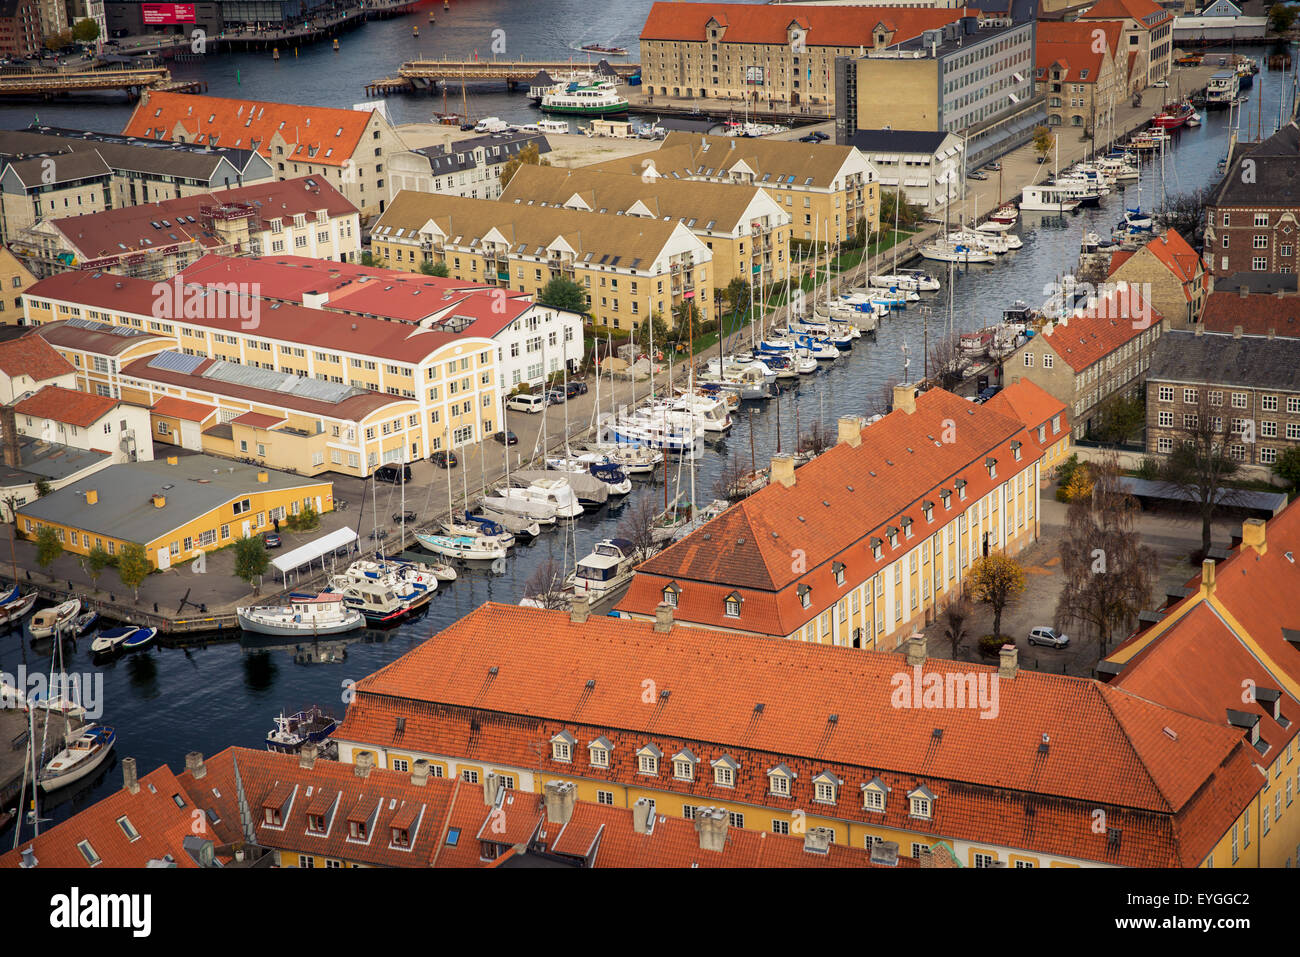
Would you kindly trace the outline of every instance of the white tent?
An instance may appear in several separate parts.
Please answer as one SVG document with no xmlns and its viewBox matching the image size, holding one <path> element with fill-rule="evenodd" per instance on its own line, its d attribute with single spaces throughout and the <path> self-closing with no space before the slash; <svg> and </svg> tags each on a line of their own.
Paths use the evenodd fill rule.
<svg viewBox="0 0 1300 957">
<path fill-rule="evenodd" d="M 337 549 L 350 545 L 357 539 L 356 531 L 350 527 L 342 527 L 278 556 L 272 560 L 272 565 L 284 575 L 325 556 L 330 555 Z"/>
</svg>

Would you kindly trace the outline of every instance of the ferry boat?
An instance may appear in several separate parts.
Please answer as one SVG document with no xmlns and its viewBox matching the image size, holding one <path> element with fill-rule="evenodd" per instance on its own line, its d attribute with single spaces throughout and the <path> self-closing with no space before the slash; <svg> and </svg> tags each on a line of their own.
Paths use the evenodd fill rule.
<svg viewBox="0 0 1300 957">
<path fill-rule="evenodd" d="M 275 721 L 276 726 L 266 737 L 266 749 L 273 752 L 297 754 L 304 743 L 318 743 L 328 738 L 338 726 L 338 720 L 317 706 L 316 705 L 287 717 L 282 711 Z"/>
<path fill-rule="evenodd" d="M 91 724 L 85 726 L 68 738 L 66 745 L 41 771 L 38 780 L 41 789 L 47 793 L 82 779 L 90 774 L 104 762 L 113 748 L 116 738 L 114 729 L 107 726 Z"/>
<path fill-rule="evenodd" d="M 596 43 L 591 43 L 581 46 L 581 50 L 588 52 L 592 52 L 622 56 L 628 54 L 627 48 L 606 46 Z"/>
<path fill-rule="evenodd" d="M 290 593 L 286 605 L 245 606 L 235 609 L 240 628 L 250 632 L 269 635 L 329 635 L 347 632 L 361 627 L 365 620 L 360 611 L 344 608 L 342 596 L 336 593 L 326 592 L 318 594 Z"/>
<path fill-rule="evenodd" d="M 1208 109 L 1226 108 L 1236 100 L 1240 90 L 1239 77 L 1235 70 L 1225 70 L 1214 73 L 1207 83 L 1205 97 L 1205 104 Z"/>
<path fill-rule="evenodd" d="M 540 109 L 544 112 L 583 115 L 615 115 L 628 113 L 629 101 L 619 93 L 611 82 L 597 80 L 589 83 L 576 82 L 556 87 L 545 94 L 540 102 Z"/>
<path fill-rule="evenodd" d="M 631 579 L 636 562 L 635 549 L 631 541 L 620 538 L 597 541 L 592 552 L 578 561 L 575 572 L 566 579 L 565 586 L 577 595 L 584 595 L 593 601 L 601 599 Z"/>
<path fill-rule="evenodd" d="M 1065 188 L 1050 185 L 1025 186 L 1019 208 L 1023 211 L 1038 211 L 1065 212 L 1072 211 L 1078 208 L 1079 202 L 1069 197 Z"/>
</svg>

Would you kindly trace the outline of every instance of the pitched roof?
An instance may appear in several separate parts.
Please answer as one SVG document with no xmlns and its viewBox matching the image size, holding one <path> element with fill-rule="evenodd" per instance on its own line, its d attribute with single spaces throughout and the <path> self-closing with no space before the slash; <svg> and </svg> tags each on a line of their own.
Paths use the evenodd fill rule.
<svg viewBox="0 0 1300 957">
<path fill-rule="evenodd" d="M 210 96 L 148 91 L 143 93 L 123 132 L 130 135 L 163 140 L 175 138 L 179 133 L 186 141 L 208 145 L 256 149 L 263 157 L 271 157 L 271 138 L 278 133 L 290 146 L 283 159 L 332 166 L 342 166 L 360 146 L 362 137 L 374 111 L 224 98 Z"/>
<path fill-rule="evenodd" d="M 848 144 L 864 152 L 882 153 L 887 152 L 932 155 L 937 152 L 948 137 L 954 135 L 947 131 L 910 130 L 896 129 L 858 129 L 849 138 Z"/>
<path fill-rule="evenodd" d="M 893 34 L 893 43 L 917 37 L 927 29 L 937 29 L 964 16 L 979 16 L 979 9 L 940 9 L 885 7 L 780 5 L 752 4 L 655 2 L 640 33 L 639 40 L 702 41 L 706 39 L 705 28 L 711 19 L 726 29 L 722 41 L 732 43 L 785 45 L 789 42 L 788 29 L 795 22 L 806 31 L 805 45 L 842 47 L 873 46 L 873 29 L 882 22 Z"/>
<path fill-rule="evenodd" d="M 98 395 L 48 384 L 29 397 L 15 404 L 15 411 L 26 416 L 47 419 L 84 428 L 88 428 L 119 405 L 120 400 L 111 397 Z"/>
<path fill-rule="evenodd" d="M 201 423 L 205 421 L 217 411 L 215 406 L 203 403 L 187 400 L 172 396 L 165 396 L 155 401 L 150 411 L 154 415 L 171 417 Z"/>
<path fill-rule="evenodd" d="M 1255 148 L 1246 148 L 1234 155 L 1231 167 L 1227 170 L 1206 206 L 1212 210 L 1219 207 L 1300 207 L 1300 176 L 1296 173 L 1300 162 L 1300 129 L 1293 119 Z M 1242 165 L 1249 161 L 1252 165 L 1247 176 Z"/>
<path fill-rule="evenodd" d="M 1022 379 L 1017 382 L 1005 387 L 983 404 L 988 409 L 1023 423 L 1030 429 L 1037 444 L 1044 448 L 1058 441 L 1058 436 L 1069 432 L 1068 407 L 1030 379 Z M 1037 443 L 1036 429 L 1045 423 L 1049 426 L 1046 437 L 1042 443 Z M 1060 433 L 1055 433 L 1050 428 L 1050 421 L 1057 416 L 1061 416 Z"/>
<path fill-rule="evenodd" d="M 33 334 L 48 342 L 53 346 L 103 355 L 118 355 L 143 343 L 148 343 L 155 349 L 165 348 L 172 340 L 167 337 L 131 327 L 81 318 L 44 323 L 32 330 Z"/>
<path fill-rule="evenodd" d="M 1163 317 L 1143 299 L 1135 283 L 1118 282 L 1100 299 L 1072 315 L 1045 326 L 1041 334 L 1059 356 L 1076 372 L 1087 368 L 1148 329 L 1160 325 Z"/>
<path fill-rule="evenodd" d="M 1197 334 L 1189 330 L 1166 331 L 1155 344 L 1147 374 L 1148 380 L 1233 385 L 1292 392 L 1300 388 L 1295 371 L 1300 368 L 1300 339 L 1289 337 L 1271 339 L 1256 335 L 1244 335 L 1240 338 L 1222 333 Z"/>
<path fill-rule="evenodd" d="M 707 774 L 691 784 L 666 783 L 706 804 L 718 800 L 767 805 L 765 768 L 782 761 L 802 769 L 828 769 L 844 779 L 847 794 L 878 776 L 899 796 L 923 784 L 938 796 L 928 833 L 1122 864 L 1199 864 L 1258 788 L 1257 774 L 1239 733 L 1087 679 L 1025 671 L 999 683 L 998 721 L 984 721 L 978 708 L 926 709 L 895 706 L 901 656 L 688 628 L 657 632 L 651 623 L 597 616 L 575 624 L 567 613 L 488 603 L 359 683 L 336 739 L 377 747 L 400 747 L 534 769 L 544 776 L 574 772 L 554 760 L 545 742 L 562 728 L 574 728 L 581 739 L 604 733 L 612 742 L 610 778 L 636 781 L 635 750 L 651 738 L 668 754 L 687 746 L 706 762 L 728 752 L 742 765 L 733 788 L 718 789 Z M 834 810 L 837 817 L 908 829 L 906 801 L 893 799 L 880 819 L 849 798 Z M 930 658 L 920 670 L 947 682 L 948 676 L 997 673 L 990 667 Z M 1099 805 L 1126 835 L 1116 846 L 1086 824 Z M 641 688 L 648 675 L 661 691 L 652 708 L 627 689 Z M 1240 802 L 1197 801 L 1204 793 L 1227 788 Z M 399 743 L 393 716 L 406 717 Z M 489 713 L 491 733 L 481 730 Z"/>
<path fill-rule="evenodd" d="M 1208 296 L 1201 318 L 1201 324 L 1207 332 L 1231 333 L 1240 325 L 1245 335 L 1267 335 L 1271 333 L 1277 336 L 1300 337 L 1300 297 L 1294 293 L 1279 295 L 1251 294 L 1242 297 L 1239 291 L 1221 291 L 1217 289 Z"/>
<path fill-rule="evenodd" d="M 43 338 L 38 335 L 29 334 L 0 343 L 0 372 L 11 377 L 25 375 L 38 382 L 68 374 L 75 373 L 75 367 L 69 362 Z"/>
<path fill-rule="evenodd" d="M 1176 230 L 1168 230 L 1163 234 L 1152 238 L 1137 252 L 1146 251 L 1152 255 L 1182 284 L 1184 296 L 1188 301 L 1192 301 L 1198 273 L 1202 288 L 1209 290 L 1210 274 L 1204 269 L 1203 260 Z M 1107 275 L 1114 276 L 1119 268 L 1137 253 L 1125 252 L 1112 253 Z"/>
<path fill-rule="evenodd" d="M 1161 6 L 1152 0 L 1098 0 L 1093 5 L 1079 15 L 1079 19 L 1090 20 L 1131 19 L 1136 21 L 1139 27 L 1149 30 L 1174 18 L 1173 12 Z"/>
</svg>

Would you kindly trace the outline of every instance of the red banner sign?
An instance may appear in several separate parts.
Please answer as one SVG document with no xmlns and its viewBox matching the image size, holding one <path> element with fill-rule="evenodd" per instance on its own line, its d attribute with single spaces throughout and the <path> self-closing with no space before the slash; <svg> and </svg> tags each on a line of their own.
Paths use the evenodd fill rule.
<svg viewBox="0 0 1300 957">
<path fill-rule="evenodd" d="M 167 25 L 192 23 L 196 21 L 195 4 L 167 3 L 143 3 L 142 8 L 144 25 Z"/>
</svg>

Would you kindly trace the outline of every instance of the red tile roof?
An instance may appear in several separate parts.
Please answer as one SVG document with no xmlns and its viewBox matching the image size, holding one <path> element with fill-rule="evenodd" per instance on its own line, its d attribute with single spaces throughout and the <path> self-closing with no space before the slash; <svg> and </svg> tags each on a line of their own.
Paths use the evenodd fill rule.
<svg viewBox="0 0 1300 957">
<path fill-rule="evenodd" d="M 60 231 L 86 261 L 123 256 L 133 252 L 153 253 L 195 241 L 207 249 L 226 245 L 226 240 L 214 233 L 202 214 L 203 207 L 240 203 L 252 205 L 251 229 L 256 232 L 268 229 L 270 220 L 279 218 L 291 223 L 297 214 L 305 214 L 309 223 L 317 222 L 315 214 L 324 208 L 331 218 L 357 213 L 357 208 L 321 176 L 299 178 L 209 193 L 201 193 L 160 202 L 122 207 L 53 220 L 54 227 Z"/>
<path fill-rule="evenodd" d="M 88 428 L 119 405 L 121 400 L 51 385 L 44 387 L 33 395 L 15 404 L 15 411 L 26 416 L 49 419 L 62 423 Z"/>
<path fill-rule="evenodd" d="M 11 377 L 25 375 L 37 382 L 75 373 L 75 367 L 39 335 L 29 334 L 0 343 L 0 371 Z"/>
<path fill-rule="evenodd" d="M 157 400 L 151 408 L 151 414 L 170 417 L 201 423 L 205 421 L 217 411 L 215 406 L 183 399 L 171 396 L 166 396 Z"/>
<path fill-rule="evenodd" d="M 285 417 L 265 414 L 250 411 L 242 414 L 231 420 L 231 424 L 238 424 L 264 430 L 273 428 L 280 425 L 286 421 Z"/>
<path fill-rule="evenodd" d="M 1300 295 L 1293 294 L 1283 295 L 1251 294 L 1244 298 L 1236 291 L 1215 291 L 1207 297 L 1201 320 L 1206 332 L 1232 333 L 1236 326 L 1241 326 L 1245 335 L 1267 335 L 1271 331 L 1275 336 L 1300 337 Z"/>
<path fill-rule="evenodd" d="M 1090 20 L 1131 19 L 1137 22 L 1139 28 L 1151 29 L 1174 18 L 1173 12 L 1160 6 L 1152 0 L 1099 0 L 1078 16 L 1082 20 Z"/>
<path fill-rule="evenodd" d="M 1178 232 L 1170 230 L 1164 234 L 1154 237 L 1142 248 L 1152 254 L 1182 284 L 1184 296 L 1189 302 L 1193 300 L 1198 274 L 1203 290 L 1209 290 L 1210 277 L 1201 258 Z M 1112 253 L 1108 274 L 1112 276 L 1135 253 L 1127 252 Z"/>
<path fill-rule="evenodd" d="M 936 388 L 917 397 L 915 414 L 897 410 L 862 430 L 858 448 L 840 443 L 797 470 L 792 488 L 774 482 L 643 563 L 618 608 L 624 612 L 651 615 L 670 581 L 682 585 L 676 613 L 682 620 L 764 634 L 787 635 L 843 595 L 833 578 L 832 561 L 843 561 L 850 579 L 860 582 L 913 545 L 901 532 L 897 549 L 887 545 L 886 525 L 902 528 L 905 515 L 925 534 L 928 527 L 921 505 L 933 499 L 935 520 L 944 520 L 939 490 L 964 478 L 969 498 L 976 499 L 1037 459 L 1023 423 Z M 740 617 L 726 617 L 723 599 L 734 589 L 744 589 Z M 804 608 L 794 586 L 804 584 L 812 587 L 812 606 Z M 885 539 L 882 559 L 875 559 L 868 541 L 873 537 Z M 1002 468 L 997 479 L 991 478 L 984 463 L 989 456 L 997 459 Z M 1021 461 L 1016 461 L 1010 445 L 1017 440 L 1023 445 Z M 951 421 L 953 441 L 943 441 Z"/>
<path fill-rule="evenodd" d="M 1037 445 L 1043 450 L 1058 441 L 1061 436 L 1069 433 L 1068 409 L 1066 405 L 1031 380 L 1024 379 L 1006 387 L 984 403 L 985 408 L 1023 423 L 1031 432 Z M 1046 425 L 1046 438 L 1040 443 L 1037 439 L 1037 428 Z M 1050 420 L 1060 415 L 1060 431 L 1053 431 Z"/>
<path fill-rule="evenodd" d="M 155 352 L 165 349 L 171 341 L 168 337 L 139 330 L 114 327 L 110 324 L 95 322 L 93 329 L 83 325 L 72 325 L 64 320 L 56 320 L 35 328 L 33 333 L 56 347 L 85 352 L 116 356 L 142 344 L 148 344 Z M 109 330 L 129 333 L 124 336 Z"/>
<path fill-rule="evenodd" d="M 32 847 L 40 869 L 91 867 L 90 863 L 77 845 L 85 840 L 102 862 L 98 867 L 119 868 L 143 868 L 152 860 L 161 860 L 169 854 L 178 867 L 190 868 L 199 866 L 183 847 L 184 838 L 192 834 L 192 807 L 176 805 L 172 795 L 185 795 L 182 785 L 166 765 L 139 779 L 138 791 L 133 795 L 123 787 L 32 839 L 29 828 L 25 827 L 26 838 L 16 848 L 0 855 L 0 869 L 18 867 L 23 849 Z M 133 841 L 118 822 L 123 816 L 139 836 Z"/>
<path fill-rule="evenodd" d="M 1040 21 L 1037 26 L 1035 62 L 1038 70 L 1050 71 L 1053 66 L 1059 64 L 1063 71 L 1062 81 L 1073 83 L 1096 83 L 1108 54 L 1112 55 L 1118 46 L 1122 24 L 1108 22 L 1101 26 L 1076 22 Z M 1095 33 L 1100 29 L 1106 38 L 1106 49 L 1097 51 Z M 1047 82 L 1045 74 L 1038 81 Z"/>
<path fill-rule="evenodd" d="M 1148 329 L 1159 324 L 1163 317 L 1141 297 L 1136 284 L 1120 282 L 1093 305 L 1066 319 L 1058 320 L 1044 328 L 1042 335 L 1055 352 L 1076 372 L 1084 370 Z"/>
<path fill-rule="evenodd" d="M 964 16 L 981 16 L 978 9 L 937 9 L 858 6 L 826 6 L 655 2 L 640 34 L 640 40 L 704 41 L 706 24 L 712 19 L 726 29 L 721 41 L 729 43 L 786 45 L 789 41 L 788 27 L 797 22 L 806 32 L 805 42 L 809 46 L 873 46 L 873 29 L 882 22 L 893 34 L 893 43 L 900 43 L 921 35 L 926 29 L 937 29 Z"/>
<path fill-rule="evenodd" d="M 827 769 L 844 779 L 843 797 L 832 813 L 839 819 L 1120 864 L 1195 866 L 1231 825 L 1242 805 L 1197 800 L 1209 790 L 1248 793 L 1259 788 L 1252 758 L 1237 731 L 1165 708 L 1094 681 L 1025 671 L 998 683 L 998 721 L 984 721 L 978 708 L 896 707 L 899 676 L 914 678 L 901 656 L 685 628 L 656 633 L 651 624 L 598 616 L 575 624 L 566 613 L 488 603 L 361 682 L 336 738 L 368 747 L 392 747 L 534 769 L 544 775 L 570 776 L 578 767 L 552 759 L 549 738 L 565 729 L 579 738 L 578 754 L 598 735 L 613 743 L 608 780 L 640 784 L 634 752 L 650 740 L 667 755 L 689 747 L 706 771 L 689 784 L 663 779 L 659 787 L 696 796 L 702 805 L 733 801 L 773 808 L 764 770 L 784 762 L 798 774 L 789 807 L 809 807 L 812 775 Z M 991 681 L 996 668 L 930 658 L 921 671 L 945 681 L 970 674 Z M 910 820 L 902 796 L 920 783 L 936 794 L 934 819 L 922 826 Z M 862 810 L 859 787 L 875 777 L 880 777 L 894 794 L 882 818 Z M 707 763 L 726 753 L 742 765 L 734 789 L 714 786 Z M 1089 827 L 1092 810 L 1102 805 L 1125 836 L 1117 847 Z M 650 707 L 641 702 L 647 679 L 659 691 Z M 394 716 L 407 718 L 398 740 Z"/>
<path fill-rule="evenodd" d="M 271 158 L 271 140 L 277 133 L 293 148 L 286 151 L 285 160 L 338 167 L 351 158 L 361 144 L 362 137 L 374 111 L 349 109 L 160 92 L 145 92 L 122 133 L 156 140 L 182 138 L 186 142 L 240 149 L 256 149 L 263 157 Z"/>
</svg>

